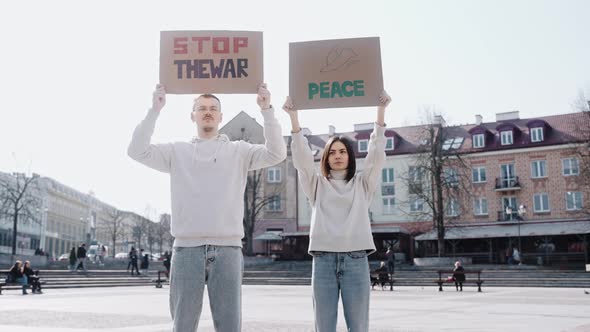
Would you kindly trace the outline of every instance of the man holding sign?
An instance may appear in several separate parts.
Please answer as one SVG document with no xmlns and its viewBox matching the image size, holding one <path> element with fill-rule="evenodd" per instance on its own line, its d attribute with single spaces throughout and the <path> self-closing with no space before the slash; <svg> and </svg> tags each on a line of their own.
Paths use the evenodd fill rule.
<svg viewBox="0 0 590 332">
<path fill-rule="evenodd" d="M 128 151 L 129 156 L 135 160 L 157 170 L 170 174 L 172 208 L 171 233 L 175 238 L 170 277 L 170 308 L 174 323 L 174 332 L 196 331 L 201 311 L 204 288 L 206 284 L 215 331 L 241 331 L 241 288 L 243 269 L 242 240 L 244 236 L 243 223 L 243 196 L 249 171 L 278 164 L 286 158 L 286 147 L 281 134 L 281 128 L 275 117 L 266 85 L 262 84 L 258 89 L 257 101 L 264 119 L 265 145 L 252 144 L 242 141 L 230 141 L 226 135 L 220 135 L 218 131 L 222 118 L 220 101 L 215 95 L 204 94 L 195 99 L 191 115 L 192 121 L 196 124 L 197 134 L 191 141 L 162 144 L 151 144 L 151 139 L 157 119 L 166 102 L 166 91 L 163 85 L 158 85 L 153 95 L 152 106 L 144 119 L 135 129 Z"/>
</svg>

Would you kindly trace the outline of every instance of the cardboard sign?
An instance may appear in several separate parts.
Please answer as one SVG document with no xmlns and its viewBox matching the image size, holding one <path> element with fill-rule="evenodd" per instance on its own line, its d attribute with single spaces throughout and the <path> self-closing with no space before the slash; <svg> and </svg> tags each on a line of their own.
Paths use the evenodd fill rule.
<svg viewBox="0 0 590 332">
<path fill-rule="evenodd" d="M 161 31 L 160 38 L 160 83 L 164 85 L 167 93 L 180 94 L 207 93 L 257 93 L 258 85 L 263 82 L 263 43 L 262 32 L 240 31 Z"/>
<path fill-rule="evenodd" d="M 339 108 L 346 107 L 373 106 L 379 105 L 379 96 L 383 90 L 383 82 L 380 49 L 380 42 L 378 37 L 362 38 L 316 41 L 290 43 L 289 56 L 289 93 L 293 101 L 295 109 Z"/>
</svg>

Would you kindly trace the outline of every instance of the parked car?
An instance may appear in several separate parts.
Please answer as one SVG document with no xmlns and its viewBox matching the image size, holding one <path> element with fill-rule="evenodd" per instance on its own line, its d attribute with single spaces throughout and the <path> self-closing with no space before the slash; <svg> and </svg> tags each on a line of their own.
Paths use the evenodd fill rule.
<svg viewBox="0 0 590 332">
<path fill-rule="evenodd" d="M 69 255 L 71 254 L 67 253 L 65 254 L 63 254 L 56 260 L 61 261 L 69 261 Z"/>
<path fill-rule="evenodd" d="M 115 255 L 115 259 L 128 259 L 128 253 L 124 252 L 120 252 Z"/>
</svg>

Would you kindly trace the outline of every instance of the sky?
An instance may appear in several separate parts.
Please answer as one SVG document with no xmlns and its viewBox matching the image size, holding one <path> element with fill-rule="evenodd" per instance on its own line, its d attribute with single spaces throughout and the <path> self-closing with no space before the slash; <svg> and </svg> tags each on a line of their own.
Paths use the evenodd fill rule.
<svg viewBox="0 0 590 332">
<path fill-rule="evenodd" d="M 289 118 L 279 109 L 288 93 L 289 42 L 380 36 L 384 86 L 393 99 L 385 118 L 388 128 L 423 123 L 422 109 L 433 106 L 451 124 L 474 123 L 476 114 L 482 114 L 484 122 L 495 121 L 495 113 L 519 110 L 521 118 L 574 112 L 573 104 L 581 91 L 590 97 L 590 0 L 504 0 L 408 1 L 382 0 L 213 1 L 7 1 L 1 5 L 0 40 L 4 43 L 0 57 L 0 172 L 35 172 L 55 179 L 84 193 L 94 192 L 97 198 L 118 208 L 144 214 L 148 205 L 152 214 L 171 211 L 168 175 L 150 169 L 131 160 L 125 153 L 133 130 L 151 105 L 151 96 L 159 75 L 159 32 L 165 30 L 241 30 L 262 31 L 264 40 L 264 74 L 284 134 L 289 135 Z M 197 132 L 189 117 L 193 95 L 169 95 L 152 141 L 163 142 L 189 139 Z M 330 124 L 339 132 L 352 131 L 354 124 L 375 121 L 374 107 L 300 111 L 301 124 L 317 134 L 326 133 Z M 263 123 L 254 95 L 220 95 L 225 123 L 242 110 Z"/>
</svg>

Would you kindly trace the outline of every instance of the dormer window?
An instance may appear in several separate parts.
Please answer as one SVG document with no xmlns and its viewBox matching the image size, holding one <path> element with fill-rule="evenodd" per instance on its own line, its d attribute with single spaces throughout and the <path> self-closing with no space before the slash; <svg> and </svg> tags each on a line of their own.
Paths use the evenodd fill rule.
<svg viewBox="0 0 590 332">
<path fill-rule="evenodd" d="M 545 129 L 541 127 L 537 127 L 535 128 L 530 128 L 530 132 L 531 142 L 541 142 L 544 140 L 543 129 Z"/>
<path fill-rule="evenodd" d="M 385 150 L 388 151 L 394 150 L 394 137 L 386 137 L 386 143 Z"/>
<path fill-rule="evenodd" d="M 367 139 L 363 139 L 358 141 L 358 151 L 362 153 L 363 152 L 367 152 L 368 150 L 368 141 Z"/>
<path fill-rule="evenodd" d="M 513 132 L 511 131 L 503 131 L 500 133 L 501 137 L 501 145 L 512 145 L 513 143 Z"/>
<path fill-rule="evenodd" d="M 478 134 L 472 136 L 472 140 L 473 148 L 481 148 L 485 147 L 485 139 L 484 134 Z"/>
</svg>

